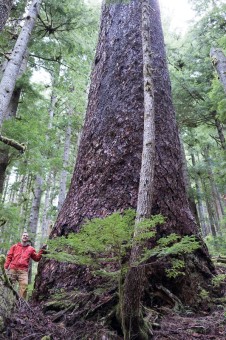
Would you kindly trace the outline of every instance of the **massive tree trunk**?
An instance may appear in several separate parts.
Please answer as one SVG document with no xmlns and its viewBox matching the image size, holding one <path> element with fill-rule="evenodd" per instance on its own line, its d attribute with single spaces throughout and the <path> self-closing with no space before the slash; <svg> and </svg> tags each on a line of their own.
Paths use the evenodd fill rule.
<svg viewBox="0 0 226 340">
<path fill-rule="evenodd" d="M 102 217 L 114 211 L 131 207 L 136 209 L 141 163 L 143 132 L 143 114 L 144 110 L 142 46 L 141 31 L 141 7 L 139 1 L 131 1 L 127 4 L 106 5 L 103 10 L 100 37 L 95 60 L 86 119 L 71 187 L 55 226 L 52 236 L 59 235 L 73 231 L 78 231 L 80 225 L 84 218 Z M 153 76 L 155 84 L 156 136 L 155 185 L 152 214 L 160 213 L 168 218 L 167 222 L 162 229 L 167 233 L 171 230 L 184 234 L 196 233 L 196 223 L 188 207 L 182 170 L 182 161 L 180 145 L 172 102 L 162 34 L 160 27 L 159 10 L 151 11 L 153 25 L 151 35 L 153 42 L 152 52 Z M 150 5 L 153 9 L 157 4 L 150 1 Z"/>
<path fill-rule="evenodd" d="M 0 85 L 0 128 L 1 128 L 4 117 L 6 114 L 15 86 L 16 81 L 22 64 L 23 58 L 27 57 L 26 56 L 26 52 L 28 44 L 30 39 L 31 33 L 34 27 L 39 11 L 42 0 L 33 0 L 31 4 L 23 26 L 17 40 L 13 50 L 9 61 L 8 62 L 3 74 Z"/>
<path fill-rule="evenodd" d="M 9 16 L 12 5 L 13 4 L 13 0 L 0 0 L 0 31 L 2 31 Z"/>
<path fill-rule="evenodd" d="M 103 217 L 115 211 L 122 211 L 128 208 L 137 208 L 138 191 L 141 165 L 142 151 L 144 112 L 144 88 L 142 38 L 142 2 L 138 0 L 122 2 L 103 6 L 102 18 L 99 39 L 92 76 L 86 119 L 78 153 L 77 161 L 70 189 L 51 235 L 53 237 L 67 234 L 71 232 L 78 232 L 81 225 L 85 218 Z M 183 235 L 199 234 L 195 220 L 189 208 L 183 175 L 181 149 L 171 96 L 171 89 L 167 67 L 160 18 L 158 0 L 148 0 L 148 7 L 151 25 L 149 35 L 150 43 L 152 47 L 151 62 L 154 97 L 155 125 L 155 159 L 152 193 L 151 215 L 160 214 L 166 217 L 166 223 L 157 227 L 157 238 L 168 235 L 174 232 Z M 166 292 L 168 288 L 174 294 L 180 297 L 185 304 L 197 305 L 197 298 L 200 287 L 208 288 L 208 284 L 214 270 L 211 263 L 205 246 L 201 242 L 201 249 L 195 253 L 184 258 L 186 264 L 184 274 L 177 280 L 173 280 L 166 277 L 165 270 L 167 263 L 162 260 L 151 262 L 145 267 L 145 287 L 146 297 L 145 303 L 151 305 L 151 293 L 157 286 L 162 287 L 163 281 L 166 288 L 159 288 Z M 60 265 L 50 261 L 42 261 L 39 267 L 39 274 L 36 281 L 36 297 L 44 294 L 49 295 L 53 287 L 57 284 L 57 288 L 64 287 L 66 282 L 67 289 L 78 286 L 82 283 L 82 288 L 91 287 L 94 283 L 91 279 L 88 283 L 83 270 L 83 275 L 71 266 L 68 270 L 66 265 Z M 50 267 L 53 272 L 49 278 Z"/>
</svg>

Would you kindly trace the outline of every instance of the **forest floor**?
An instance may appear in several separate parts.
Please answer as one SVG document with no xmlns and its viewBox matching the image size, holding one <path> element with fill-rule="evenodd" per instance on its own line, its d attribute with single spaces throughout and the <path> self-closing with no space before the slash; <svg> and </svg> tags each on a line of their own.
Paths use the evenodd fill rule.
<svg viewBox="0 0 226 340">
<path fill-rule="evenodd" d="M 0 340 L 45 340 L 81 340 L 124 339 L 112 332 L 110 336 L 104 337 L 105 329 L 93 321 L 80 321 L 70 327 L 66 327 L 63 321 L 54 322 L 55 314 L 45 315 L 41 306 L 36 304 L 29 303 L 23 300 L 18 302 L 17 309 L 10 319 L 5 333 L 0 336 Z M 157 309 L 158 318 L 153 327 L 153 340 L 163 340 L 167 339 L 176 340 L 189 340 L 193 339 L 200 340 L 206 340 L 210 339 L 215 340 L 226 340 L 226 306 L 219 302 L 212 306 L 209 312 L 205 311 L 201 311 L 197 314 L 188 310 L 181 315 L 171 309 L 164 307 Z M 226 268 L 219 267 L 220 273 L 226 273 Z"/>
<path fill-rule="evenodd" d="M 81 321 L 80 329 L 77 330 L 73 327 L 66 328 L 63 322 L 57 323 L 52 322 L 51 317 L 43 314 L 39 307 L 36 307 L 29 304 L 29 307 L 23 303 L 18 310 L 13 316 L 8 326 L 7 331 L 4 335 L 0 335 L 0 339 L 23 340 L 40 340 L 45 336 L 50 336 L 45 340 L 73 340 L 77 339 L 102 340 L 103 331 L 99 338 L 97 335 L 91 335 L 96 333 L 95 323 L 92 322 L 83 324 Z M 200 340 L 205 340 L 209 339 L 216 340 L 226 339 L 226 318 L 224 310 L 215 310 L 208 314 L 204 312 L 197 315 L 184 316 L 176 314 L 171 310 L 165 311 L 162 317 L 159 328 L 154 330 L 153 340 L 163 340 L 167 339 L 176 340 L 189 340 L 193 339 Z M 122 339 L 121 337 L 113 336 L 112 339 Z M 87 331 L 87 337 L 84 337 L 85 328 Z M 104 338 L 108 340 L 112 338 Z"/>
</svg>

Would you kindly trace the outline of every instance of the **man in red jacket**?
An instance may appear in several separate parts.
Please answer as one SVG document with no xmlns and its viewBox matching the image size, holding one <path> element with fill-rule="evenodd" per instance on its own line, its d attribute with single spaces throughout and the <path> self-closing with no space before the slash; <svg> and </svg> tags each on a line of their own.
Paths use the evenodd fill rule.
<svg viewBox="0 0 226 340">
<path fill-rule="evenodd" d="M 21 244 L 20 242 L 12 246 L 8 252 L 4 266 L 5 269 L 8 269 L 8 274 L 11 280 L 12 284 L 19 283 L 19 296 L 25 299 L 27 294 L 28 278 L 28 272 L 29 262 L 30 258 L 37 262 L 41 259 L 43 251 L 46 247 L 45 245 L 37 254 L 33 247 L 29 243 L 29 236 L 27 232 L 23 232 L 21 239 Z"/>
</svg>

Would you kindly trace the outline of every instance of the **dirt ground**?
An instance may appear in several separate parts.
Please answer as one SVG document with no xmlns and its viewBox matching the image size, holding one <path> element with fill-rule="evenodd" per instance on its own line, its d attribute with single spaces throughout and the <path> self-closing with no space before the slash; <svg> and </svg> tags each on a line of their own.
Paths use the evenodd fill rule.
<svg viewBox="0 0 226 340">
<path fill-rule="evenodd" d="M 101 322 L 89 321 L 80 321 L 67 328 L 62 320 L 57 322 L 54 314 L 48 315 L 44 315 L 41 305 L 34 305 L 23 300 L 18 302 L 17 309 L 11 318 L 8 322 L 7 328 L 4 334 L 0 334 L 0 340 L 55 340 L 100 340 L 123 339 L 123 337 L 118 335 L 113 331 L 105 329 Z M 215 340 L 226 340 L 226 309 L 222 301 L 216 301 L 209 312 L 200 310 L 198 314 L 188 309 L 184 312 L 179 314 L 168 308 L 164 307 L 157 309 L 157 317 L 153 326 L 153 337 L 150 339 L 159 340 L 188 340 L 195 339 L 206 340 L 210 339 Z M 219 273 L 226 273 L 226 268 L 219 268 Z"/>
</svg>

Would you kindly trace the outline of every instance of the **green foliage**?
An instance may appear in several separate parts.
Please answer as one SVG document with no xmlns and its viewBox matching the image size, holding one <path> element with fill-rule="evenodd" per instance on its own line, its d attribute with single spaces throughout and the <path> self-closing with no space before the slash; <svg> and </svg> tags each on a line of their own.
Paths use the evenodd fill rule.
<svg viewBox="0 0 226 340">
<path fill-rule="evenodd" d="M 112 278 L 118 278 L 124 276 L 128 268 L 128 259 L 134 240 L 143 250 L 137 265 L 143 263 L 152 256 L 165 257 L 174 255 L 181 255 L 193 252 L 200 247 L 199 243 L 194 236 L 186 236 L 182 237 L 176 234 L 172 234 L 158 240 L 156 246 L 151 249 L 147 249 L 147 241 L 156 236 L 155 228 L 157 224 L 164 223 L 164 219 L 161 215 L 157 215 L 143 221 L 138 226 L 138 233 L 133 241 L 133 236 L 135 221 L 135 212 L 132 210 L 127 210 L 122 214 L 118 213 L 114 213 L 103 219 L 97 218 L 86 222 L 79 233 L 71 234 L 66 237 L 60 237 L 50 241 L 49 248 L 50 252 L 48 257 L 64 262 L 71 262 L 83 265 L 88 265 L 100 275 L 106 275 Z M 173 258 L 172 265 L 172 269 L 167 271 L 167 275 L 175 278 L 184 266 L 184 261 Z"/>
<path fill-rule="evenodd" d="M 104 268 L 107 272 L 112 266 L 112 264 L 120 265 L 121 260 L 131 246 L 131 242 L 135 216 L 135 212 L 131 210 L 127 210 L 122 216 L 120 213 L 115 213 L 103 219 L 97 218 L 86 222 L 84 226 L 81 229 L 79 233 L 71 234 L 67 237 L 58 238 L 50 241 L 50 249 L 51 253 L 50 257 L 53 257 L 60 261 L 72 262 L 84 265 L 91 265 L 96 268 L 101 268 L 103 263 L 105 264 Z M 67 247 L 67 252 L 64 251 Z"/>
<path fill-rule="evenodd" d="M 159 252 L 158 256 L 160 257 L 165 256 L 179 254 L 184 254 L 191 253 L 200 248 L 200 245 L 195 236 L 189 236 L 187 235 L 183 237 L 182 238 L 175 234 L 171 234 L 165 238 L 160 239 L 158 242 L 160 246 L 159 248 Z M 176 241 L 175 243 L 170 246 L 172 242 L 172 241 Z"/>
<path fill-rule="evenodd" d="M 199 296 L 200 294 L 201 299 L 207 302 L 210 300 L 209 293 L 209 292 L 204 289 L 200 289 Z"/>
<path fill-rule="evenodd" d="M 2 253 L 6 253 L 11 245 L 19 241 L 22 228 L 22 219 L 20 216 L 20 211 L 18 206 L 14 204 L 9 204 L 11 203 L 6 204 L 0 203 L 0 232 L 1 236 L 0 245 L 0 250 Z"/>
<path fill-rule="evenodd" d="M 225 283 L 226 278 L 226 274 L 218 274 L 220 275 L 216 275 L 212 280 L 213 286 L 217 287 L 221 287 L 220 286 L 224 281 Z"/>
<path fill-rule="evenodd" d="M 160 238 L 157 242 L 157 246 L 151 249 L 146 249 L 143 255 L 143 260 L 145 259 L 146 260 L 152 256 L 163 257 L 178 255 L 181 255 L 191 253 L 198 249 L 200 245 L 195 236 L 189 236 L 187 235 L 183 237 L 174 233 L 171 234 L 165 237 Z"/>
<path fill-rule="evenodd" d="M 155 236 L 156 232 L 155 233 L 155 228 L 157 224 L 163 224 L 165 220 L 165 218 L 161 215 L 154 215 L 156 216 L 152 216 L 152 218 L 148 219 L 144 219 L 140 221 L 137 223 L 136 228 L 137 231 L 135 236 L 134 237 L 134 242 L 138 242 L 153 238 Z"/>
<path fill-rule="evenodd" d="M 213 185 L 221 198 L 225 192 L 226 176 L 225 142 L 226 100 L 222 85 L 213 65 L 210 56 L 210 52 L 211 48 L 219 48 L 225 51 L 226 42 L 225 35 L 226 20 L 225 19 L 225 12 L 226 6 L 225 1 L 219 1 L 189 0 L 198 14 L 185 35 L 180 35 L 173 33 L 169 35 L 167 31 L 165 33 L 172 86 L 174 104 L 180 131 L 184 144 L 190 179 L 192 189 L 189 192 L 190 198 L 196 203 L 203 232 L 210 232 L 210 219 L 214 220 L 217 233 L 221 234 L 219 228 L 219 214 L 216 209 L 219 199 L 216 199 L 213 192 Z M 218 237 L 207 241 L 210 251 L 214 253 L 219 252 L 225 254 L 224 246 L 225 242 L 223 237 Z M 208 150 L 208 157 L 205 154 L 205 150 Z M 208 166 L 206 157 L 210 159 Z"/>
<path fill-rule="evenodd" d="M 17 81 L 16 88 L 21 90 L 16 116 L 4 122 L 2 134 L 19 142 L 27 145 L 27 152 L 21 156 L 14 148 L 7 148 L 6 152 L 9 152 L 10 163 L 7 168 L 8 174 L 12 169 L 16 179 L 14 186 L 10 185 L 9 190 L 15 193 L 15 201 L 22 207 L 18 215 L 23 212 L 23 221 L 27 223 L 30 213 L 32 194 L 33 179 L 37 174 L 47 181 L 50 172 L 54 178 L 54 187 L 50 192 L 50 202 L 51 207 L 48 211 L 48 218 L 53 221 L 56 217 L 56 198 L 59 193 L 59 178 L 63 169 L 72 174 L 76 152 L 76 145 L 83 122 L 87 101 L 87 89 L 97 36 L 99 14 L 97 9 L 93 9 L 82 0 L 75 1 L 65 0 L 61 1 L 55 0 L 42 1 L 40 14 L 36 22 L 28 48 L 29 56 L 26 72 Z M 13 7 L 10 20 L 0 37 L 0 59 L 1 65 L 10 54 L 22 25 L 25 8 L 27 1 L 23 0 L 18 0 Z M 67 167 L 63 165 L 63 158 L 66 134 L 69 124 L 71 128 L 71 143 Z M 22 189 L 21 185 L 21 177 L 26 175 L 29 180 Z M 41 200 L 40 219 L 43 210 L 44 199 Z M 55 105 L 51 101 L 53 97 L 56 98 Z M 68 175 L 67 183 L 69 187 L 70 179 Z M 8 245 L 8 236 L 6 235 L 6 242 Z M 53 113 L 50 119 L 50 109 Z M 44 182 L 43 189 L 45 189 L 45 184 L 50 185 Z M 8 195 L 5 200 L 10 200 Z"/>
<path fill-rule="evenodd" d="M 185 275 L 183 271 L 185 267 L 185 262 L 182 260 L 176 259 L 172 259 L 172 267 L 170 269 L 166 269 L 167 276 L 170 278 L 175 278 L 179 276 L 180 275 Z"/>
<path fill-rule="evenodd" d="M 212 256 L 218 256 L 219 254 L 225 256 L 226 256 L 226 234 L 224 231 L 221 235 L 214 237 L 212 235 L 208 235 L 205 239 L 205 241 L 208 247 L 209 251 Z"/>
</svg>

